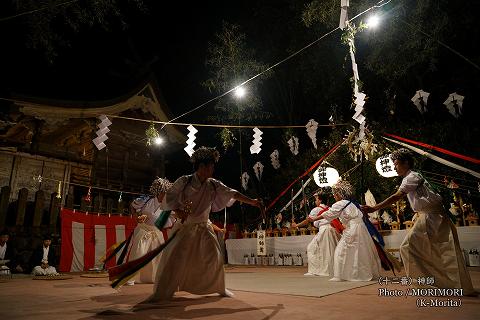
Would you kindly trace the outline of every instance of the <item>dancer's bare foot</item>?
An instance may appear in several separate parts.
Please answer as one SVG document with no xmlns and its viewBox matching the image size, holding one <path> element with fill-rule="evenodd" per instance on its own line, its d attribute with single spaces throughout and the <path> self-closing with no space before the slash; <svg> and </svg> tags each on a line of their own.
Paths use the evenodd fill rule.
<svg viewBox="0 0 480 320">
<path fill-rule="evenodd" d="M 234 295 L 234 293 L 227 289 L 225 289 L 225 290 L 222 294 L 221 292 L 221 296 L 226 297 L 233 297 Z"/>
</svg>

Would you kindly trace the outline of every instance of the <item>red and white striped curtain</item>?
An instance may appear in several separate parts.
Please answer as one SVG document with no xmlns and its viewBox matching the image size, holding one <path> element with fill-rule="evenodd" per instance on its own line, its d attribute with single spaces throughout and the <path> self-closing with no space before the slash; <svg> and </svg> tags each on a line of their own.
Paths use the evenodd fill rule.
<svg viewBox="0 0 480 320">
<path fill-rule="evenodd" d="M 61 209 L 61 255 L 59 269 L 62 272 L 71 272 L 86 271 L 95 266 L 100 266 L 104 263 L 99 261 L 105 254 L 107 249 L 115 244 L 124 240 L 132 233 L 137 224 L 135 218 L 130 216 L 106 215 L 98 215 L 95 213 L 88 213 L 66 209 Z M 115 265 L 115 259 L 111 259 L 107 264 L 107 268 Z"/>
</svg>

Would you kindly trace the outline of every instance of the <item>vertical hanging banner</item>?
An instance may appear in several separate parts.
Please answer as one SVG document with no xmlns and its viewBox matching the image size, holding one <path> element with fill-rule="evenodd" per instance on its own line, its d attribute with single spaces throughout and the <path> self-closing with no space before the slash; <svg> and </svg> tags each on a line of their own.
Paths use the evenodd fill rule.
<svg viewBox="0 0 480 320">
<path fill-rule="evenodd" d="M 258 230 L 257 233 L 257 256 L 266 256 L 267 252 L 266 251 L 266 243 L 265 230 Z"/>
</svg>

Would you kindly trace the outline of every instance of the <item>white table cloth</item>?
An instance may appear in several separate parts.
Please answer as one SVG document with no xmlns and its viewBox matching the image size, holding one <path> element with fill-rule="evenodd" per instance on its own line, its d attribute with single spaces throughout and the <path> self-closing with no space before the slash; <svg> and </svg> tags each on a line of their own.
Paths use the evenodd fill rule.
<svg viewBox="0 0 480 320">
<path fill-rule="evenodd" d="M 307 235 L 303 236 L 275 237 L 266 237 L 267 255 L 274 254 L 275 258 L 280 254 L 291 254 L 295 256 L 299 253 L 302 254 L 302 258 L 306 261 L 306 249 L 308 244 L 315 235 Z M 230 239 L 226 240 L 226 246 L 229 264 L 244 264 L 244 254 L 251 256 L 252 252 L 256 256 L 256 252 L 257 238 L 247 238 L 245 239 Z M 468 251 L 473 248 L 480 249 L 480 226 L 472 226 L 468 227 L 457 227 L 461 248 Z M 383 232 L 385 244 L 385 248 L 390 249 L 398 249 L 404 238 L 408 230 L 391 230 Z"/>
</svg>

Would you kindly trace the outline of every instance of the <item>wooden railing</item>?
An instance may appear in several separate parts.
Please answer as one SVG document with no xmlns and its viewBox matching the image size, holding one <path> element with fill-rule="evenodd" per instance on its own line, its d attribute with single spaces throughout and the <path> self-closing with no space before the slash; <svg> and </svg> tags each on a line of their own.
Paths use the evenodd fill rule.
<svg viewBox="0 0 480 320">
<path fill-rule="evenodd" d="M 25 188 L 19 190 L 16 200 L 9 202 L 16 197 L 10 197 L 11 189 L 9 186 L 5 186 L 0 189 L 0 229 L 7 227 L 12 227 L 19 228 L 23 230 L 40 229 L 54 233 L 58 233 L 59 229 L 59 215 L 62 204 L 62 198 L 57 198 L 57 193 L 48 194 L 39 189 L 35 194 L 34 201 L 28 201 L 28 196 L 29 190 Z M 101 191 L 92 190 L 91 201 L 87 203 L 86 199 L 85 188 L 75 189 L 75 186 L 70 186 L 69 191 L 63 202 L 65 208 L 75 209 L 88 212 L 118 214 L 129 214 L 128 205 L 132 199 L 139 195 L 122 194 L 122 198 L 119 202 L 119 192 Z"/>
</svg>

